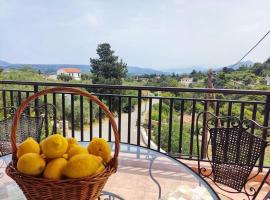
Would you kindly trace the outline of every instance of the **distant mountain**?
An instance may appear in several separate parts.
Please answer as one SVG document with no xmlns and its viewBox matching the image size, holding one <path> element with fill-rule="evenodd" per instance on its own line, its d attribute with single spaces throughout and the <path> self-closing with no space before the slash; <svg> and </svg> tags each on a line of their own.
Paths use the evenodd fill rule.
<svg viewBox="0 0 270 200">
<path fill-rule="evenodd" d="M 11 64 L 5 61 L 1 60 L 0 61 L 0 66 L 4 67 L 7 66 L 11 65 Z"/>
<path fill-rule="evenodd" d="M 30 67 L 34 69 L 39 70 L 43 73 L 50 74 L 54 74 L 60 68 L 80 68 L 81 72 L 82 72 L 86 73 L 90 71 L 90 66 L 88 65 L 67 64 L 11 64 L 7 62 L 0 60 L 0 67 L 4 68 L 5 69 L 15 68 L 16 69 L 24 67 Z M 167 72 L 157 70 L 149 68 L 146 68 L 134 66 L 128 66 L 128 73 L 132 75 L 154 74 L 166 74 Z"/>
<path fill-rule="evenodd" d="M 37 70 L 39 70 L 43 73 L 50 74 L 55 74 L 58 69 L 61 68 L 72 68 L 70 67 L 76 68 L 80 68 L 81 72 L 86 73 L 90 71 L 90 69 L 89 65 L 67 64 L 12 64 L 8 62 L 1 60 L 0 61 L 0 67 L 1 67 L 5 69 L 15 68 L 15 69 L 27 66 L 27 67 L 31 67 Z M 128 66 L 128 74 L 133 75 L 154 74 L 160 74 L 158 75 L 167 74 L 173 74 L 171 73 L 182 74 L 189 73 L 193 70 L 205 72 L 209 69 L 209 67 L 203 66 L 198 66 L 179 68 L 169 68 L 162 70 L 157 70 L 145 67 L 132 66 Z M 248 66 L 252 66 L 254 63 L 251 61 L 246 61 L 242 62 L 237 65 L 230 65 L 225 67 L 232 67 L 233 69 L 237 69 L 241 66 L 243 65 Z M 220 71 L 224 67 L 211 67 L 216 71 Z"/>
<path fill-rule="evenodd" d="M 136 75 L 151 74 L 157 74 L 159 75 L 164 74 L 168 74 L 168 72 L 157 70 L 149 68 L 145 68 L 133 66 L 128 66 L 128 73 L 132 75 Z"/>
<path fill-rule="evenodd" d="M 202 71 L 203 72 L 208 70 L 208 67 L 202 66 L 195 66 L 193 67 L 176 68 L 169 68 L 165 70 L 170 73 L 171 75 L 171 73 L 182 74 L 186 74 L 190 73 L 194 70 L 198 71 Z"/>
<path fill-rule="evenodd" d="M 235 64 L 231 65 L 225 67 L 232 68 L 235 70 L 239 69 L 239 67 L 244 66 L 249 67 L 253 65 L 254 63 L 251 61 L 245 61 L 241 62 L 239 64 L 235 65 L 233 65 Z"/>
</svg>

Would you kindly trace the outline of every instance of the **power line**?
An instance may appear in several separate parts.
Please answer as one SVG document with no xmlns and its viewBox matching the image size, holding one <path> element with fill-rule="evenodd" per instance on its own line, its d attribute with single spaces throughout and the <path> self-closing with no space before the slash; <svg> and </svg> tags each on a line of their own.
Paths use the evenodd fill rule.
<svg viewBox="0 0 270 200">
<path fill-rule="evenodd" d="M 230 67 L 233 67 L 239 64 L 245 57 L 259 45 L 266 37 L 270 32 L 270 29 L 256 44 L 240 59 L 240 60 Z"/>
</svg>

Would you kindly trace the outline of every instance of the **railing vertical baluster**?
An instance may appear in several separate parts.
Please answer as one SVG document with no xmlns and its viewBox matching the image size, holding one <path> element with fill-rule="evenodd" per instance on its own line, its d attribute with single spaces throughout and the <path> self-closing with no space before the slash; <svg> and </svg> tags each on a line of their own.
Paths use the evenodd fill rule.
<svg viewBox="0 0 270 200">
<path fill-rule="evenodd" d="M 45 134 L 47 138 L 49 134 L 48 125 L 48 115 L 47 100 L 47 95 L 44 95 L 44 102 L 45 116 Z"/>
<path fill-rule="evenodd" d="M 66 122 L 65 118 L 66 120 L 65 111 L 65 95 L 63 92 L 62 97 L 62 115 L 63 129 L 63 135 L 66 136 Z"/>
<path fill-rule="evenodd" d="M 30 107 L 29 105 L 26 109 L 28 115 L 30 115 Z M 27 99 L 30 95 L 29 91 L 27 91 L 26 93 L 26 97 Z"/>
<path fill-rule="evenodd" d="M 37 108 L 39 107 L 39 99 L 37 99 L 39 98 L 35 99 L 34 103 L 34 107 Z M 38 90 L 38 85 L 34 85 L 34 93 L 37 93 L 39 89 Z M 39 110 L 37 109 L 35 109 L 35 115 L 38 116 L 39 116 Z"/>
<path fill-rule="evenodd" d="M 30 92 L 28 91 L 26 91 L 26 98 L 28 98 L 30 94 Z"/>
<path fill-rule="evenodd" d="M 140 146 L 141 132 L 141 108 L 142 98 L 141 100 L 142 96 L 142 91 L 140 90 L 138 90 L 138 108 L 137 123 L 137 145 Z"/>
<path fill-rule="evenodd" d="M 162 98 L 160 98 L 159 101 L 159 111 L 158 126 L 158 145 L 157 143 L 158 147 L 158 151 L 160 151 L 161 145 L 161 128 L 162 114 Z"/>
<path fill-rule="evenodd" d="M 22 98 L 21 91 L 18 91 L 17 96 L 18 94 L 18 105 L 16 106 L 20 106 L 21 102 L 22 102 Z"/>
<path fill-rule="evenodd" d="M 242 102 L 241 105 L 240 118 L 241 122 L 242 121 L 244 117 L 245 103 Z"/>
<path fill-rule="evenodd" d="M 75 137 L 75 128 L 74 124 L 75 126 L 74 121 L 74 94 L 71 94 L 71 99 L 70 97 L 71 105 L 71 131 L 72 137 Z"/>
<path fill-rule="evenodd" d="M 101 139 L 102 135 L 102 111 L 100 107 L 99 106 L 99 111 L 98 115 L 99 121 L 99 136 Z"/>
<path fill-rule="evenodd" d="M 8 107 L 6 105 L 6 92 L 4 89 L 2 92 L 2 104 L 3 108 L 4 108 Z M 7 116 L 7 112 L 5 108 L 4 110 L 4 118 L 8 117 Z"/>
<path fill-rule="evenodd" d="M 171 147 L 172 139 L 172 125 L 173 121 L 172 120 L 173 116 L 173 112 L 174 100 L 172 97 L 170 100 L 170 104 L 169 119 L 169 128 L 168 143 L 168 153 L 171 153 L 172 151 Z"/>
<path fill-rule="evenodd" d="M 118 98 L 118 125 L 119 139 L 121 143 L 121 119 L 122 105 L 121 107 L 122 103 L 122 99 L 120 95 Z"/>
<path fill-rule="evenodd" d="M 194 132 L 194 128 L 195 116 L 196 106 L 196 102 L 194 99 L 192 102 L 192 110 L 191 121 L 192 119 L 191 126 L 191 131 L 190 144 L 189 153 L 189 157 L 192 158 L 193 152 L 193 146 Z"/>
<path fill-rule="evenodd" d="M 13 108 L 14 104 L 14 99 L 13 92 L 14 91 L 10 90 L 10 104 Z"/>
<path fill-rule="evenodd" d="M 228 111 L 227 116 L 232 116 L 232 102 L 230 101 L 228 105 Z M 230 118 L 228 118 L 227 123 L 227 128 L 231 127 L 230 126 L 231 121 Z"/>
<path fill-rule="evenodd" d="M 256 121 L 257 106 L 257 103 L 254 103 L 253 106 L 252 116 L 252 120 Z M 253 122 L 251 128 L 251 133 L 254 134 L 254 132 L 255 126 Z"/>
<path fill-rule="evenodd" d="M 219 114 L 219 107 L 220 103 L 221 102 L 217 101 L 215 103 L 215 114 L 218 118 Z M 217 118 L 215 121 L 215 127 L 216 129 L 219 125 L 219 122 Z"/>
<path fill-rule="evenodd" d="M 151 148 L 151 139 L 152 123 L 152 98 L 149 98 L 149 106 L 148 121 L 148 142 L 147 144 L 148 148 Z"/>
<path fill-rule="evenodd" d="M 270 95 L 267 95 L 266 98 L 266 100 L 264 112 L 264 120 L 263 125 L 264 127 L 268 127 L 269 123 L 269 119 L 270 103 Z M 262 171 L 264 162 L 265 152 L 265 150 L 260 158 L 259 163 L 259 170 Z M 267 138 L 268 130 L 264 128 L 262 137 L 265 141 Z"/>
<path fill-rule="evenodd" d="M 56 93 L 53 93 L 53 132 L 56 133 L 57 131 L 57 104 L 56 97 Z"/>
<path fill-rule="evenodd" d="M 131 105 L 132 101 L 131 103 L 131 97 L 128 97 L 128 136 L 127 141 L 129 145 L 131 141 L 130 142 L 131 138 Z"/>
<path fill-rule="evenodd" d="M 112 137 L 111 130 L 112 130 L 111 127 L 112 129 L 111 125 L 110 120 L 108 124 L 109 133 L 108 140 L 111 141 L 112 140 L 111 135 Z M 112 111 L 112 98 L 113 97 L 109 96 L 109 103 L 108 101 L 109 105 L 109 110 Z"/>
<path fill-rule="evenodd" d="M 83 102 L 83 96 L 80 96 L 80 125 L 81 137 L 81 141 L 84 141 L 84 117 Z"/>
<path fill-rule="evenodd" d="M 206 100 L 204 102 L 204 111 L 205 113 L 203 115 L 203 125 L 202 138 L 201 151 L 201 155 L 200 155 L 202 159 L 205 158 L 206 158 L 207 154 L 207 150 L 208 140 L 207 142 L 208 136 L 207 122 L 208 120 L 208 113 L 206 113 L 208 110 L 209 104 L 210 102 Z M 195 141 L 198 142 L 200 141 Z"/>
<path fill-rule="evenodd" d="M 184 105 L 185 107 L 184 102 L 185 104 L 184 100 L 181 100 L 180 111 L 180 121 L 179 136 L 179 148 L 178 150 L 181 158 L 182 151 L 183 139 L 183 126 L 184 110 Z"/>
<path fill-rule="evenodd" d="M 90 118 L 89 116 L 90 124 L 90 129 L 89 127 L 90 135 L 90 142 L 92 140 L 93 136 L 93 104 L 91 100 L 89 102 L 89 114 Z"/>
</svg>

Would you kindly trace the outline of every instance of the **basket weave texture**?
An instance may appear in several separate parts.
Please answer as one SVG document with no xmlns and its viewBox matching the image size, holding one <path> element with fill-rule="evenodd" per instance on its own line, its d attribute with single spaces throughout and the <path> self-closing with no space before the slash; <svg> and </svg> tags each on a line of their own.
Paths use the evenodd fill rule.
<svg viewBox="0 0 270 200">
<path fill-rule="evenodd" d="M 52 88 L 46 89 L 36 93 L 25 100 L 19 107 L 16 112 L 14 116 L 12 127 L 11 135 L 12 155 L 12 161 L 8 165 L 6 169 L 6 173 L 13 179 L 14 179 L 19 186 L 28 200 L 65 200 L 67 199 L 72 200 L 91 200 L 96 199 L 99 197 L 102 190 L 108 179 L 112 174 L 116 172 L 118 163 L 119 145 L 119 136 L 117 126 L 113 115 L 104 103 L 100 101 L 97 97 L 81 90 L 80 89 L 64 87 L 56 87 Z M 104 171 L 96 175 L 75 179 L 53 180 L 46 179 L 39 177 L 35 177 L 26 175 L 18 171 L 16 167 L 17 163 L 17 159 L 16 154 L 17 150 L 16 141 L 16 132 L 18 123 L 21 115 L 26 107 L 33 101 L 37 99 L 41 96 L 52 93 L 62 93 L 64 92 L 71 93 L 77 95 L 85 97 L 97 104 L 102 110 L 108 118 L 111 124 L 114 133 L 115 141 L 115 148 L 114 155 L 105 167 Z"/>
</svg>

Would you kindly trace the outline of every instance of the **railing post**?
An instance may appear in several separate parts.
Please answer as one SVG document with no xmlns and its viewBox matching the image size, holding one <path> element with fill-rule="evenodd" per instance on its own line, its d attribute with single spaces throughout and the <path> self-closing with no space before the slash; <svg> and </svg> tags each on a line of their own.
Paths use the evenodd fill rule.
<svg viewBox="0 0 270 200">
<path fill-rule="evenodd" d="M 264 112 L 264 120 L 263 125 L 264 127 L 268 127 L 269 123 L 269 119 L 270 103 L 270 95 L 267 95 L 266 98 L 266 102 Z M 266 151 L 264 151 L 261 156 L 259 162 L 259 170 L 262 171 L 264 162 L 265 152 Z M 265 130 L 264 128 L 262 137 L 265 141 L 267 138 L 267 134 L 268 132 L 266 128 Z"/>
<path fill-rule="evenodd" d="M 138 90 L 138 109 L 137 124 L 137 145 L 140 146 L 141 130 L 141 103 L 142 91 L 140 90 Z"/>
<path fill-rule="evenodd" d="M 208 130 L 206 125 L 207 123 L 208 118 L 208 114 L 205 112 L 208 112 L 208 110 L 210 102 L 206 100 L 204 103 L 204 111 L 205 113 L 203 115 L 203 123 L 202 138 L 201 155 L 201 159 L 202 159 L 206 158 L 207 154 L 207 152 L 208 146 L 207 148 L 208 142 Z M 198 140 L 197 142 L 199 142 Z"/>
<path fill-rule="evenodd" d="M 35 111 L 35 115 L 38 116 L 39 114 L 38 108 L 39 104 L 39 98 L 35 99 L 34 103 Z M 38 91 L 38 85 L 35 84 L 34 87 L 34 93 L 37 93 Z"/>
</svg>

